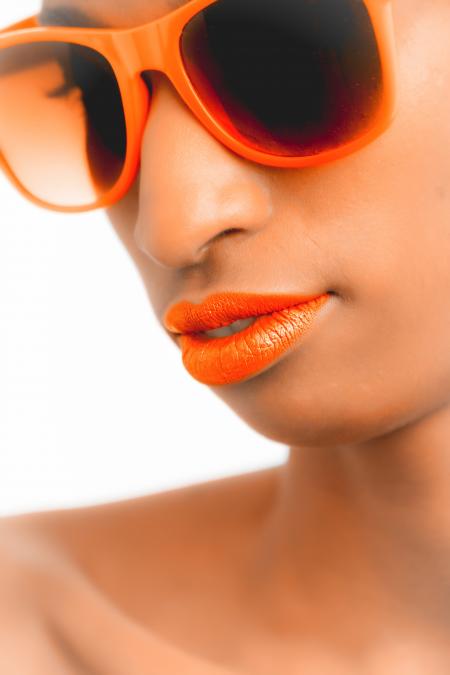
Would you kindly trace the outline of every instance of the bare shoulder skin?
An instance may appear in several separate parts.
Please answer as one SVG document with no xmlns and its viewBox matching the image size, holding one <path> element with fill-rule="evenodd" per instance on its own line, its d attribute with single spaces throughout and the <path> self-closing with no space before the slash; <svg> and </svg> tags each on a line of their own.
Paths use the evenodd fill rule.
<svg viewBox="0 0 450 675">
<path fill-rule="evenodd" d="M 40 645 L 43 666 L 54 659 L 56 673 L 65 659 L 68 673 L 75 673 L 78 662 L 86 659 L 87 666 L 107 668 L 107 664 L 123 661 L 124 673 L 130 665 L 129 652 L 138 648 L 145 654 L 147 665 L 161 660 L 167 673 L 176 673 L 181 663 L 184 671 L 214 675 L 231 672 L 221 665 L 223 642 L 236 636 L 238 614 L 244 605 L 243 587 L 236 570 L 244 571 L 253 553 L 255 527 L 266 518 L 276 487 L 278 469 L 270 470 L 219 480 L 162 493 L 98 506 L 27 514 L 6 518 L 1 522 L 2 542 L 0 553 L 0 588 L 4 589 L 2 607 L 8 609 L 10 628 L 8 639 L 23 643 L 27 622 L 21 615 L 22 606 L 31 617 L 30 640 Z M 117 630 L 118 641 L 107 640 L 103 651 L 98 649 L 101 629 L 109 635 Z M 132 672 L 140 673 L 141 661 Z"/>
<path fill-rule="evenodd" d="M 259 434 L 289 446 L 289 461 L 278 469 L 113 504 L 9 519 L 1 525 L 24 545 L 5 544 L 8 554 L 33 561 L 13 573 L 17 582 L 0 584 L 7 594 L 22 588 L 22 573 L 29 591 L 18 594 L 54 624 L 97 675 L 140 675 L 139 668 L 152 662 L 158 675 L 213 672 L 220 667 L 246 675 L 409 675 L 413 672 L 446 675 L 450 672 L 450 349 L 450 53 L 448 0 L 392 0 L 398 62 L 398 112 L 390 128 L 369 145 L 332 163 L 286 171 L 248 161 L 219 142 L 184 105 L 170 81 L 159 72 L 151 72 L 152 100 L 142 142 L 139 176 L 125 197 L 106 210 L 113 230 L 135 264 L 162 330 L 167 307 L 186 299 L 196 304 L 213 292 L 228 291 L 263 294 L 276 292 L 315 294 L 332 288 L 334 295 L 302 343 L 258 375 L 210 389 Z M 88 13 L 91 25 L 135 26 L 168 13 L 169 0 L 64 0 L 66 9 Z M 44 0 L 44 8 L 56 8 L 60 0 Z"/>
</svg>

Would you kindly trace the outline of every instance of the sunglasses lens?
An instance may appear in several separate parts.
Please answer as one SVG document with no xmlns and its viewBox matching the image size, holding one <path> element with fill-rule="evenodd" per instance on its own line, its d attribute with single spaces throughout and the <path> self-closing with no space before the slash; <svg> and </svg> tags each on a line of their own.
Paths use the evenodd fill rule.
<svg viewBox="0 0 450 675">
<path fill-rule="evenodd" d="M 126 152 L 126 127 L 120 91 L 112 68 L 99 52 L 83 46 L 61 42 L 36 42 L 4 48 L 0 53 L 0 151 L 12 172 L 27 191 L 39 199 L 58 207 L 82 207 L 94 203 L 116 183 L 123 169 Z"/>
<path fill-rule="evenodd" d="M 258 150 L 281 156 L 296 156 L 311 155 L 343 145 L 363 134 L 370 125 L 382 100 L 382 74 L 377 42 L 370 16 L 363 0 L 219 0 L 204 9 L 188 22 L 183 32 L 180 47 L 186 72 L 197 94 L 206 108 L 233 137 Z"/>
</svg>

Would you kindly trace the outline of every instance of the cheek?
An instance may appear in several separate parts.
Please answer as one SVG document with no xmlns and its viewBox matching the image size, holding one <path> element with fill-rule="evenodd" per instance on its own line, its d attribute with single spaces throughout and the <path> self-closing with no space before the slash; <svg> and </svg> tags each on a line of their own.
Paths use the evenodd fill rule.
<svg viewBox="0 0 450 675">
<path fill-rule="evenodd" d="M 428 362 L 430 375 L 440 366 L 445 369 L 450 358 L 450 249 L 450 101 L 448 94 L 450 83 L 450 43 L 448 36 L 449 5 L 437 2 L 434 9 L 423 13 L 422 19 L 403 23 L 404 31 L 399 31 L 399 97 L 397 118 L 387 133 L 361 155 L 356 174 L 361 177 L 360 194 L 365 195 L 358 205 L 360 232 L 359 237 L 352 231 L 348 269 L 355 272 L 355 297 L 371 307 L 372 319 L 381 327 L 387 322 L 389 326 L 387 354 L 397 354 L 397 362 L 414 365 L 411 376 Z M 362 179 L 365 162 L 367 179 Z M 356 197 L 350 207 L 358 201 Z"/>
<path fill-rule="evenodd" d="M 333 246 L 338 250 L 344 288 L 359 310 L 382 328 L 387 322 L 392 347 L 397 337 L 417 355 L 423 350 L 436 348 L 434 355 L 448 356 L 444 340 L 449 338 L 450 294 L 450 96 L 450 42 L 448 38 L 448 21 L 443 21 L 445 14 L 450 22 L 450 4 L 445 11 L 437 1 L 435 11 L 424 12 L 419 21 L 417 9 L 414 21 L 407 22 L 405 17 L 397 17 L 398 25 L 403 27 L 398 36 L 398 112 L 393 124 L 376 142 L 368 146 L 329 176 L 330 184 L 335 181 L 338 186 L 333 231 Z"/>
<path fill-rule="evenodd" d="M 440 11 L 427 11 L 420 20 L 405 22 L 399 16 L 399 91 L 398 114 L 389 130 L 374 143 L 342 161 L 301 175 L 286 185 L 286 193 L 301 195 L 299 209 L 306 213 L 316 241 L 336 279 L 335 289 L 343 295 L 307 344 L 294 351 L 274 368 L 237 387 L 215 391 L 251 426 L 273 440 L 292 445 L 363 441 L 391 431 L 440 407 L 450 399 L 450 96 L 450 43 L 448 33 L 450 6 L 441 4 Z M 303 254 L 299 247 L 299 263 Z"/>
</svg>

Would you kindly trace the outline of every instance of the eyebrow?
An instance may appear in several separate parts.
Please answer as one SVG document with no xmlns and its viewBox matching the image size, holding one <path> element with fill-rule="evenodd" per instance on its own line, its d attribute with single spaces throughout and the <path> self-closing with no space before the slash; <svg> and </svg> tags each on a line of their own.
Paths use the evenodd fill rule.
<svg viewBox="0 0 450 675">
<path fill-rule="evenodd" d="M 59 6 L 51 8 L 45 8 L 37 15 L 37 19 L 40 24 L 47 25 L 94 28 L 98 28 L 109 27 L 106 23 L 78 9 L 64 6 Z M 165 0 L 170 12 L 177 9 L 189 2 L 189 0 Z"/>
</svg>

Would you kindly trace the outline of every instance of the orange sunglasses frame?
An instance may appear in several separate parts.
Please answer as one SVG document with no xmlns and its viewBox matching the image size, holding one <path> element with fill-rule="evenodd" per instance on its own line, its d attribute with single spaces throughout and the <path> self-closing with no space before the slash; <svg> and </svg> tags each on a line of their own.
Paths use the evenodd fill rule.
<svg viewBox="0 0 450 675">
<path fill-rule="evenodd" d="M 185 25 L 199 12 L 218 0 L 193 0 L 160 18 L 135 28 L 121 29 L 58 27 L 40 26 L 36 15 L 0 31 L 0 49 L 26 43 L 48 41 L 67 42 L 95 49 L 106 58 L 114 71 L 121 94 L 126 124 L 127 150 L 121 174 L 113 187 L 94 202 L 83 206 L 59 206 L 43 201 L 28 191 L 17 178 L 0 151 L 0 166 L 17 189 L 29 200 L 41 207 L 61 212 L 79 212 L 110 206 L 124 196 L 133 183 L 140 165 L 141 142 L 150 106 L 151 95 L 141 75 L 146 70 L 158 70 L 165 74 L 187 106 L 210 133 L 228 148 L 246 159 L 269 166 L 284 168 L 298 168 L 323 164 L 347 155 L 366 145 L 386 130 L 395 115 L 396 103 L 396 59 L 392 10 L 392 0 L 363 0 L 371 19 L 379 50 L 383 82 L 383 98 L 370 127 L 362 135 L 339 147 L 310 156 L 294 157 L 279 156 L 261 151 L 247 145 L 229 133 L 206 107 L 198 95 L 185 70 L 180 47 L 180 38 Z"/>
</svg>

